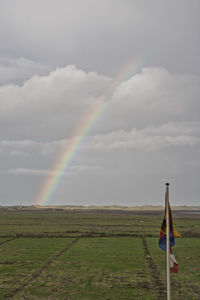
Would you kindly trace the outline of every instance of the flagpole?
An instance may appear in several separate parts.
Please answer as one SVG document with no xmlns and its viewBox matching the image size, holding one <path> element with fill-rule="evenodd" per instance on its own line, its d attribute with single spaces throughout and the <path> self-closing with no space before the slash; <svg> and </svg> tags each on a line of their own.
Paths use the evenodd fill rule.
<svg viewBox="0 0 200 300">
<path fill-rule="evenodd" d="M 165 203 L 166 211 L 166 243 L 166 251 L 167 269 L 167 300 L 171 300 L 171 293 L 170 276 L 170 243 L 169 228 L 170 224 L 169 223 L 169 183 L 166 183 Z"/>
</svg>

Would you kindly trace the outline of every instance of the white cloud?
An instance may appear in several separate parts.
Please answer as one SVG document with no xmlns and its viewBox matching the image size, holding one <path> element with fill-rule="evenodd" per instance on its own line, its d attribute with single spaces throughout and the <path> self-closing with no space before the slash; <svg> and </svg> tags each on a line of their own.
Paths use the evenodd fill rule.
<svg viewBox="0 0 200 300">
<path fill-rule="evenodd" d="M 98 122 L 94 125 L 97 133 L 103 133 L 120 130 L 130 131 L 134 128 L 139 129 L 147 127 L 151 125 L 158 126 L 164 123 L 171 122 L 175 122 L 198 121 L 199 117 L 200 104 L 199 100 L 200 92 L 200 78 L 196 76 L 174 75 L 162 68 L 155 68 L 143 69 L 141 73 L 137 74 L 126 81 L 121 83 L 109 99 L 110 91 L 109 86 L 112 86 L 113 82 L 109 77 L 102 76 L 94 72 L 88 73 L 73 66 L 57 69 L 46 76 L 36 76 L 25 82 L 23 86 L 12 85 L 0 87 L 0 111 L 1 139 L 15 139 L 20 140 L 25 139 L 38 140 L 59 140 L 69 138 L 76 134 L 76 130 L 80 128 L 81 124 L 88 121 L 86 116 L 97 113 L 95 106 L 101 103 L 104 105 L 104 111 Z"/>
<path fill-rule="evenodd" d="M 114 94 L 112 103 L 108 109 L 110 110 L 110 115 L 109 124 L 114 128 L 121 126 L 121 128 L 128 129 L 135 127 L 145 127 L 151 124 L 159 124 L 166 123 L 170 121 L 184 121 L 199 120 L 200 100 L 199 102 L 200 90 L 200 77 L 187 75 L 177 75 L 171 74 L 163 68 L 144 68 L 141 73 L 137 74 L 121 84 Z"/>
<path fill-rule="evenodd" d="M 74 132 L 75 128 L 79 127 L 82 120 L 89 112 L 94 110 L 94 106 L 98 104 L 103 93 L 108 86 L 110 79 L 106 77 L 101 76 L 94 72 L 87 73 L 72 66 L 68 66 L 65 68 L 59 68 L 52 72 L 47 76 L 40 77 L 36 76 L 25 82 L 23 86 L 11 85 L 13 86 L 4 86 L 0 87 L 0 120 L 1 128 L 4 128 L 4 136 L 14 138 L 33 139 L 40 138 L 44 139 L 64 137 L 71 136 Z"/>
</svg>

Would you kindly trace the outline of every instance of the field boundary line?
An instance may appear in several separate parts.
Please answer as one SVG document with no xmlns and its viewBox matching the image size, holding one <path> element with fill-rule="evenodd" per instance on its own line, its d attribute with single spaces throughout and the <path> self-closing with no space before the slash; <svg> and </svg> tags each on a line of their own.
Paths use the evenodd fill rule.
<svg viewBox="0 0 200 300">
<path fill-rule="evenodd" d="M 94 231 L 92 232 L 91 232 L 71 231 L 64 231 L 66 232 L 56 233 L 52 233 L 32 234 L 27 234 L 19 233 L 14 236 L 10 236 L 10 237 L 17 238 L 75 238 L 80 237 L 78 238 L 97 237 L 137 237 L 141 238 L 141 233 L 136 233 L 138 232 L 132 233 L 110 233 Z M 145 234 L 145 237 L 157 237 L 157 235 L 153 234 Z M 8 236 L 6 237 L 4 236 L 0 236 L 0 238 L 9 238 Z"/>
<path fill-rule="evenodd" d="M 160 299 L 166 299 L 166 288 L 160 278 L 160 273 L 155 263 L 150 255 L 150 252 L 148 247 L 147 242 L 144 236 L 141 237 L 141 238 L 143 245 L 145 256 L 146 261 L 149 268 L 149 271 L 151 278 L 152 285 L 157 294 L 157 298 Z"/>
<path fill-rule="evenodd" d="M 147 237 L 157 237 L 157 234 L 136 232 L 130 233 L 120 232 L 122 233 L 116 232 L 108 232 L 88 231 L 84 232 L 76 230 L 68 230 L 70 231 L 60 232 L 53 232 L 36 234 L 28 233 L 29 234 L 23 233 L 18 233 L 15 235 L 6 236 L 4 235 L 0 236 L 0 238 L 10 238 L 10 240 L 20 238 L 78 238 L 76 237 L 85 238 L 89 238 L 96 237 L 94 238 L 100 237 L 98 238 L 105 237 L 140 237 L 138 238 Z M 200 238 L 200 234 L 199 233 L 195 234 L 196 233 L 190 234 L 181 233 L 183 237 L 192 238 Z M 4 243 L 3 241 L 0 245 Z"/>
<path fill-rule="evenodd" d="M 51 264 L 65 252 L 71 248 L 75 243 L 77 243 L 80 238 L 81 237 L 77 237 L 69 244 L 59 252 L 54 255 L 43 264 L 39 270 L 35 271 L 36 272 L 32 274 L 28 280 L 21 284 L 21 286 L 20 286 L 11 292 L 6 295 L 7 298 L 12 298 L 14 297 L 23 291 L 24 288 L 26 288 L 41 275 L 43 271 L 47 269 Z"/>
</svg>

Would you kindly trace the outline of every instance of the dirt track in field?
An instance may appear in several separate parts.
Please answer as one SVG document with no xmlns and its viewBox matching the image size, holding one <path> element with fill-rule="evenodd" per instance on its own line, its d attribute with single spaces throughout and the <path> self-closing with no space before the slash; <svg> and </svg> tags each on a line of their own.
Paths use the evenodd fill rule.
<svg viewBox="0 0 200 300">
<path fill-rule="evenodd" d="M 69 244 L 63 249 L 59 252 L 54 255 L 42 265 L 42 267 L 34 273 L 33 273 L 31 277 L 20 286 L 19 287 L 15 289 L 7 295 L 6 294 L 6 298 L 11 299 L 22 292 L 22 291 L 30 285 L 36 279 L 40 276 L 42 272 L 48 268 L 52 263 L 64 253 L 72 247 L 80 238 L 81 237 L 77 237 Z"/>
<path fill-rule="evenodd" d="M 153 291 L 154 290 L 157 297 L 157 299 L 166 299 L 166 288 L 162 281 L 160 279 L 160 274 L 156 266 L 156 265 L 150 255 L 150 252 L 147 245 L 146 239 L 143 237 L 141 237 L 144 249 L 145 257 L 149 269 L 151 281 Z"/>
</svg>

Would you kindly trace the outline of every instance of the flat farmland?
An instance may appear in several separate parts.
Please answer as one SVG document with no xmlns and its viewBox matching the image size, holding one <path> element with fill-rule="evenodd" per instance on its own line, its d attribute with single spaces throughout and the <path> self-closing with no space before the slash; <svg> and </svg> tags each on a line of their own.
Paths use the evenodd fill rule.
<svg viewBox="0 0 200 300">
<path fill-rule="evenodd" d="M 152 211 L 94 210 L 54 210 L 48 209 L 35 210 L 1 209 L 0 214 L 0 299 L 86 299 L 166 299 L 166 270 L 165 254 L 158 246 L 158 239 L 163 211 Z M 172 290 L 172 299 L 200 299 L 200 221 L 198 213 L 194 214 L 190 212 L 174 212 L 174 223 L 183 237 L 177 239 L 173 249 L 179 264 L 179 274 L 171 274 Z"/>
</svg>

